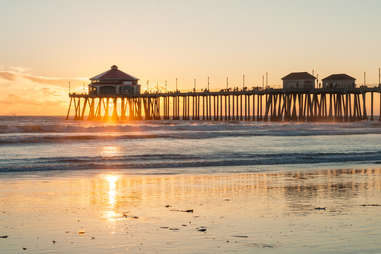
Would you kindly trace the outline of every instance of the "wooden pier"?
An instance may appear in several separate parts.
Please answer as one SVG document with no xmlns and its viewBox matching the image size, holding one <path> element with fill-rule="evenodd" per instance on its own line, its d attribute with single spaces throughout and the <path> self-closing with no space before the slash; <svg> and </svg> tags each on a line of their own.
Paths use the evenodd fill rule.
<svg viewBox="0 0 381 254">
<path fill-rule="evenodd" d="M 145 93 L 137 96 L 115 95 L 98 95 L 69 93 L 70 103 L 66 119 L 83 120 L 193 120 L 226 121 L 236 120 L 243 121 L 345 121 L 372 120 L 381 120 L 380 115 L 376 119 L 374 113 L 381 112 L 381 87 L 362 87 L 342 90 L 328 89 L 316 89 L 309 91 L 273 89 L 234 90 L 236 91 L 224 90 L 219 91 L 169 92 Z M 375 105 L 375 95 L 379 98 L 378 105 Z"/>
</svg>

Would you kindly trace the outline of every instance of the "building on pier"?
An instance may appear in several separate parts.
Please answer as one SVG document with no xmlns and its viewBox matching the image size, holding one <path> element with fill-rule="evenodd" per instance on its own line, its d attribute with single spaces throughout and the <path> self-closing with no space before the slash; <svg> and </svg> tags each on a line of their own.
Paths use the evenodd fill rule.
<svg viewBox="0 0 381 254">
<path fill-rule="evenodd" d="M 88 87 L 89 87 L 89 94 L 98 96 L 119 95 L 136 96 L 140 94 L 140 86 L 138 83 L 138 79 L 130 75 L 119 70 L 117 66 L 113 65 L 110 70 L 107 71 L 91 78 L 90 77 L 91 82 Z"/>
<path fill-rule="evenodd" d="M 313 90 L 315 87 L 315 82 L 316 78 L 312 75 L 307 72 L 294 72 L 287 75 L 282 78 L 283 84 L 283 89 L 286 90 Z"/>
<path fill-rule="evenodd" d="M 356 79 L 346 74 L 333 74 L 323 79 L 323 88 L 328 89 L 351 89 L 355 88 L 355 81 Z"/>
</svg>

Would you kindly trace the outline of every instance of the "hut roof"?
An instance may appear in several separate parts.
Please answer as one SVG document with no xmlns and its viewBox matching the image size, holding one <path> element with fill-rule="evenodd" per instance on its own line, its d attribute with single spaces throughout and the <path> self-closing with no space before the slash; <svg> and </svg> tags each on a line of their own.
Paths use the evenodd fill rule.
<svg viewBox="0 0 381 254">
<path fill-rule="evenodd" d="M 91 81 L 95 80 L 102 81 L 110 81 L 114 80 L 123 81 L 137 81 L 138 79 L 130 75 L 119 70 L 118 71 L 118 67 L 116 65 L 112 65 L 110 70 L 107 71 L 90 78 Z"/>
<path fill-rule="evenodd" d="M 356 80 L 356 79 L 346 74 L 333 74 L 323 79 L 323 81 L 326 80 Z"/>
<path fill-rule="evenodd" d="M 315 79 L 313 80 L 317 79 L 312 75 L 307 72 L 294 72 L 292 73 L 291 73 L 283 77 L 282 80 L 295 80 L 310 79 Z"/>
</svg>

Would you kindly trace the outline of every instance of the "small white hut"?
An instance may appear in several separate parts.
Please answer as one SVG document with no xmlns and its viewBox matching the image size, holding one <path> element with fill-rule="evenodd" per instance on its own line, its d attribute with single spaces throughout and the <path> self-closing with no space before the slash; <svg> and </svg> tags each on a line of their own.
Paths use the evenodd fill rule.
<svg viewBox="0 0 381 254">
<path fill-rule="evenodd" d="M 282 78 L 283 84 L 283 89 L 286 90 L 313 90 L 315 87 L 315 82 L 316 78 L 312 75 L 307 72 L 294 72 L 287 75 Z"/>
<path fill-rule="evenodd" d="M 323 84 L 323 88 L 330 89 L 351 89 L 355 88 L 355 81 L 356 79 L 346 74 L 333 74 L 329 76 L 323 79 L 322 78 Z"/>
</svg>

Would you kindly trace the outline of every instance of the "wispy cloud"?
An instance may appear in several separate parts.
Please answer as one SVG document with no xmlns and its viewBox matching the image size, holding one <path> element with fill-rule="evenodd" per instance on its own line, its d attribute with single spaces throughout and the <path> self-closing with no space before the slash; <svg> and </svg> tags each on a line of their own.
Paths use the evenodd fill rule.
<svg viewBox="0 0 381 254">
<path fill-rule="evenodd" d="M 30 71 L 32 69 L 20 66 L 11 66 L 7 68 L 4 70 L 8 70 L 13 72 L 22 73 Z"/>
<path fill-rule="evenodd" d="M 68 87 L 69 81 L 73 86 L 73 87 L 85 84 L 88 82 L 88 78 L 80 77 L 69 78 L 57 77 L 38 76 L 29 74 L 22 72 L 18 72 L 7 70 L 9 71 L 0 71 L 0 79 L 4 79 L 6 80 L 13 81 L 17 79 L 26 79 L 36 83 L 51 85 L 53 86 Z"/>
<path fill-rule="evenodd" d="M 42 103 L 38 101 L 26 98 L 13 94 L 9 94 L 1 100 L 0 99 L 0 104 L 6 105 L 7 106 L 18 105 L 22 105 L 26 104 L 32 106 L 40 105 Z"/>
<path fill-rule="evenodd" d="M 12 67 L 2 71 L 0 71 L 0 114 L 3 115 L 13 114 L 22 115 L 61 115 L 65 114 L 68 105 L 68 84 L 71 83 L 72 90 L 82 89 L 83 84 L 87 84 L 87 78 L 78 77 L 74 78 L 36 76 L 26 72 L 29 69 Z"/>
<path fill-rule="evenodd" d="M 0 71 L 0 78 L 3 79 L 7 80 L 12 81 L 16 79 L 16 75 L 10 72 L 2 71 Z"/>
</svg>

